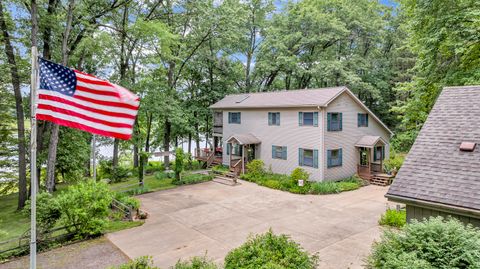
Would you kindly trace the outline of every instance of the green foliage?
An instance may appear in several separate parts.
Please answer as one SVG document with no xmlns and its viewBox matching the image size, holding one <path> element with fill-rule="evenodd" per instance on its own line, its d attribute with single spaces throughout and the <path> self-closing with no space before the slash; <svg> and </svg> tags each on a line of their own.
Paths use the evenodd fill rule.
<svg viewBox="0 0 480 269">
<path fill-rule="evenodd" d="M 165 170 L 164 166 L 162 162 L 154 161 L 149 161 L 145 169 L 145 173 L 148 174 L 152 174 L 156 172 L 161 172 Z"/>
<path fill-rule="evenodd" d="M 388 226 L 400 228 L 406 225 L 406 212 L 407 211 L 403 210 L 398 211 L 394 209 L 387 209 L 385 213 L 383 214 L 382 215 L 379 221 L 380 226 L 381 225 Z"/>
<path fill-rule="evenodd" d="M 318 257 L 310 255 L 305 251 L 296 243 L 290 239 L 285 235 L 275 235 L 271 230 L 266 233 L 261 235 L 257 235 L 249 238 L 248 241 L 241 246 L 229 252 L 225 258 L 225 269 L 234 269 L 251 268 L 266 269 L 270 268 L 285 269 L 291 268 L 302 269 L 311 269 L 316 268 Z"/>
<path fill-rule="evenodd" d="M 248 163 L 246 165 L 247 170 L 249 175 L 250 175 L 253 177 L 259 177 L 265 174 L 264 162 L 263 161 L 259 159 L 255 159 Z"/>
<path fill-rule="evenodd" d="M 129 176 L 130 178 L 133 174 L 132 171 L 128 168 L 122 166 L 118 166 L 115 168 L 113 168 L 113 162 L 110 158 L 109 160 L 101 160 L 100 159 L 98 168 L 99 170 L 99 178 L 104 179 L 109 179 L 111 183 L 112 182 L 115 183 L 119 182 L 126 181 Z"/>
<path fill-rule="evenodd" d="M 386 230 L 383 235 L 381 241 L 374 244 L 372 252 L 368 259 L 368 263 L 367 268 L 386 269 L 394 268 L 443 269 L 468 268 L 480 268 L 480 232 L 478 228 L 474 228 L 470 225 L 466 226 L 456 219 L 449 219 L 445 220 L 441 217 L 432 218 L 421 222 L 414 221 L 410 224 L 408 224 L 401 230 Z"/>
<path fill-rule="evenodd" d="M 194 184 L 204 182 L 209 181 L 213 179 L 213 177 L 212 175 L 208 175 L 196 173 L 192 174 L 186 174 L 182 175 L 181 179 L 173 181 L 173 184 L 180 185 Z"/>
<path fill-rule="evenodd" d="M 308 172 L 303 169 L 299 167 L 298 167 L 294 169 L 291 174 L 290 177 L 293 182 L 293 184 L 298 184 L 299 179 L 300 180 L 304 180 L 304 183 L 306 183 L 309 178 L 309 176 Z"/>
<path fill-rule="evenodd" d="M 90 159 L 90 143 L 91 135 L 82 131 L 70 128 L 61 127 L 59 133 L 60 140 L 58 141 L 56 163 L 55 168 L 62 176 L 63 181 L 77 181 L 83 179 L 85 172 L 85 163 Z"/>
<path fill-rule="evenodd" d="M 184 169 L 185 154 L 184 153 L 182 148 L 177 148 L 175 151 L 175 163 L 174 165 L 175 177 L 178 182 L 180 180 L 180 176 Z"/>
<path fill-rule="evenodd" d="M 219 267 L 212 261 L 208 259 L 205 254 L 205 256 L 199 257 L 194 257 L 192 258 L 188 261 L 178 261 L 173 268 L 174 269 L 219 269 Z"/>
<path fill-rule="evenodd" d="M 217 165 L 213 167 L 212 166 L 212 171 L 213 171 L 220 174 L 225 174 L 229 172 L 229 167 L 227 166 L 221 165 Z"/>
<path fill-rule="evenodd" d="M 154 266 L 152 257 L 148 256 L 144 256 L 137 258 L 125 264 L 121 265 L 117 267 L 110 267 L 110 269 L 161 269 L 159 268 Z"/>
<path fill-rule="evenodd" d="M 107 184 L 100 182 L 96 182 L 89 180 L 69 187 L 55 198 L 56 199 L 62 214 L 60 221 L 62 225 L 69 226 L 70 231 L 74 232 L 79 237 L 84 237 L 97 235 L 101 233 L 107 224 L 107 218 L 110 210 L 110 206 L 113 198 L 113 194 L 109 189 Z"/>
<path fill-rule="evenodd" d="M 384 162 L 384 166 L 386 171 L 390 172 L 399 170 L 403 163 L 405 158 L 405 154 L 398 154 L 393 151 L 390 154 L 390 158 Z"/>
<path fill-rule="evenodd" d="M 116 195 L 115 193 L 115 199 L 124 204 L 130 207 L 135 210 L 138 210 L 140 207 L 140 202 L 137 198 L 129 196 L 125 194 L 121 193 L 117 193 Z"/>
<path fill-rule="evenodd" d="M 36 205 L 37 219 L 37 226 L 40 232 L 47 232 L 55 227 L 56 223 L 60 218 L 62 214 L 62 210 L 57 200 L 53 196 L 53 195 L 47 192 L 37 193 Z M 25 215 L 29 217 L 31 213 L 30 208 L 30 200 L 28 200 L 23 210 Z"/>
</svg>

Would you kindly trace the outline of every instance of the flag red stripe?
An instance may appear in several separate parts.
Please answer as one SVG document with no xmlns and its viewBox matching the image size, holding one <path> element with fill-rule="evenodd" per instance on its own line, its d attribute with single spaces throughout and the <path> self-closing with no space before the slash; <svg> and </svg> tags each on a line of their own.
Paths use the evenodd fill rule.
<svg viewBox="0 0 480 269">
<path fill-rule="evenodd" d="M 125 118 L 134 119 L 136 118 L 136 116 L 123 113 L 107 111 L 90 107 L 79 104 L 59 97 L 40 94 L 38 99 L 44 100 L 48 100 L 62 103 L 73 106 L 92 112 L 109 116 Z"/>
<path fill-rule="evenodd" d="M 91 88 L 87 88 L 82 86 L 77 85 L 76 88 L 76 89 L 84 92 L 88 92 L 94 94 L 109 96 L 117 97 L 120 98 L 119 94 L 117 92 L 113 92 L 100 90 L 96 90 Z"/>
<path fill-rule="evenodd" d="M 136 106 L 125 103 L 121 103 L 117 102 L 106 101 L 90 98 L 82 96 L 74 96 L 74 98 L 85 101 L 90 102 L 97 104 L 109 106 L 113 106 L 118 107 L 127 108 L 135 110 L 138 110 L 139 106 Z"/>
<path fill-rule="evenodd" d="M 129 140 L 131 137 L 131 135 L 124 134 L 113 132 L 106 131 L 95 128 L 90 127 L 85 125 L 74 122 L 56 118 L 52 116 L 48 115 L 37 114 L 37 119 L 39 120 L 43 120 L 50 121 L 63 126 L 79 129 L 88 132 L 104 136 L 113 137 L 125 140 Z"/>
<path fill-rule="evenodd" d="M 112 87 L 112 84 L 106 81 L 93 80 L 77 76 L 76 78 L 78 82 L 79 81 L 86 83 L 99 85 L 108 86 Z"/>
<path fill-rule="evenodd" d="M 78 113 L 77 112 L 65 109 L 44 104 L 38 104 L 38 109 L 43 109 L 52 111 L 72 116 L 80 118 L 93 122 L 101 124 L 108 126 L 122 128 L 132 128 L 133 124 L 120 123 L 116 122 L 108 121 L 95 118 Z"/>
</svg>

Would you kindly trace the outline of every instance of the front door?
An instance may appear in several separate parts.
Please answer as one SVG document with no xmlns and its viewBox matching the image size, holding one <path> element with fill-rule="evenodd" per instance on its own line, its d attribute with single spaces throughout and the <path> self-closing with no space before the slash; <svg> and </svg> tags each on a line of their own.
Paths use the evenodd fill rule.
<svg viewBox="0 0 480 269">
<path fill-rule="evenodd" d="M 360 148 L 359 152 L 360 154 L 360 165 L 363 166 L 367 166 L 369 165 L 368 150 L 367 148 Z"/>
<path fill-rule="evenodd" d="M 255 145 L 248 145 L 247 148 L 247 162 L 251 162 L 250 161 L 255 159 L 256 154 L 255 153 Z"/>
</svg>

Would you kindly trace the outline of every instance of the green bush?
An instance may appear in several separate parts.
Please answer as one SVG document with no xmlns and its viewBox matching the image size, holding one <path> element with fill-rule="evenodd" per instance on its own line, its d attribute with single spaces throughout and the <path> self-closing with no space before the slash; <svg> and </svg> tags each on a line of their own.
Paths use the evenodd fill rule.
<svg viewBox="0 0 480 269">
<path fill-rule="evenodd" d="M 125 167 L 119 166 L 117 166 L 114 170 L 113 165 L 113 161 L 111 160 L 100 160 L 99 163 L 99 179 L 101 179 L 108 178 L 113 183 L 125 181 L 127 178 L 132 176 L 133 174 L 131 169 Z"/>
<path fill-rule="evenodd" d="M 212 171 L 213 171 L 220 174 L 225 174 L 229 172 L 229 167 L 227 166 L 221 165 L 217 165 L 213 167 L 212 166 Z"/>
<path fill-rule="evenodd" d="M 170 178 L 171 174 L 164 172 L 155 172 L 154 176 L 155 178 L 156 179 L 161 180 Z"/>
<path fill-rule="evenodd" d="M 184 169 L 184 161 L 185 155 L 182 148 L 177 148 L 175 151 L 175 162 L 174 164 L 175 178 L 177 181 L 180 180 L 180 176 Z"/>
<path fill-rule="evenodd" d="M 264 174 L 265 174 L 264 162 L 263 161 L 259 159 L 256 159 L 246 164 L 246 166 L 249 176 L 254 177 L 260 177 Z"/>
<path fill-rule="evenodd" d="M 414 268 L 431 269 L 480 268 L 480 230 L 469 225 L 466 226 L 456 219 L 451 219 L 445 220 L 441 217 L 431 218 L 422 222 L 413 221 L 400 230 L 386 230 L 383 235 L 381 241 L 374 244 L 372 252 L 367 261 L 367 268 L 375 269 L 386 268 Z"/>
<path fill-rule="evenodd" d="M 309 175 L 308 172 L 303 169 L 299 167 L 296 167 L 292 172 L 290 176 L 291 180 L 297 185 L 299 180 L 304 180 L 305 182 L 309 179 Z"/>
<path fill-rule="evenodd" d="M 324 181 L 322 182 L 315 182 L 311 183 L 310 188 L 310 193 L 313 194 L 330 194 L 342 192 L 341 191 L 339 184 L 335 182 L 331 181 Z"/>
<path fill-rule="evenodd" d="M 148 174 L 152 174 L 156 172 L 161 172 L 165 170 L 163 163 L 164 162 L 156 161 L 149 161 L 145 169 L 145 173 Z"/>
<path fill-rule="evenodd" d="M 257 235 L 248 239 L 248 241 L 241 246 L 229 252 L 225 258 L 225 269 L 259 268 L 270 269 L 268 268 L 283 269 L 291 268 L 302 269 L 307 269 L 316 268 L 318 257 L 309 255 L 308 252 L 304 251 L 298 244 L 291 240 L 285 235 L 274 235 L 271 230 L 266 233 L 261 235 Z"/>
<path fill-rule="evenodd" d="M 394 170 L 398 171 L 404 162 L 405 156 L 404 154 L 399 154 L 395 153 L 392 149 L 390 156 L 390 158 L 384 162 L 384 166 L 386 171 L 388 172 L 392 172 Z"/>
<path fill-rule="evenodd" d="M 188 261 L 178 261 L 174 267 L 172 268 L 175 269 L 217 269 L 219 268 L 214 262 L 210 260 L 205 256 L 201 257 L 194 257 L 192 258 Z"/>
<path fill-rule="evenodd" d="M 61 209 L 59 204 L 57 200 L 53 196 L 53 195 L 47 192 L 37 193 L 36 206 L 37 226 L 40 232 L 46 232 L 54 228 L 57 222 L 61 216 Z M 30 200 L 28 200 L 24 208 L 24 213 L 29 217 L 31 213 L 30 208 Z"/>
<path fill-rule="evenodd" d="M 61 212 L 61 216 L 60 220 L 63 225 L 67 226 L 69 231 L 75 233 L 79 237 L 86 237 L 101 234 L 107 223 L 107 218 L 110 210 L 110 206 L 113 198 L 113 194 L 109 189 L 107 184 L 100 182 L 96 182 L 92 180 L 88 180 L 69 187 L 66 191 L 61 192 L 55 199 L 58 203 Z"/>
<path fill-rule="evenodd" d="M 143 256 L 138 258 L 137 258 L 125 264 L 121 265 L 117 267 L 110 267 L 110 269 L 160 269 L 160 268 L 153 266 L 153 261 L 151 257 L 147 256 Z"/>
<path fill-rule="evenodd" d="M 140 207 L 140 202 L 137 198 L 133 197 L 127 195 L 122 193 L 119 193 L 115 195 L 115 199 L 122 203 L 123 204 L 130 207 L 135 210 L 138 210 Z"/>
<path fill-rule="evenodd" d="M 383 214 L 382 215 L 379 221 L 379 224 L 394 227 L 399 227 L 397 228 L 403 227 L 406 223 L 406 212 L 407 211 L 403 210 L 398 211 L 394 209 L 387 209 L 385 213 Z"/>
<path fill-rule="evenodd" d="M 261 185 L 269 188 L 276 189 L 281 189 L 282 187 L 281 182 L 277 180 L 269 179 L 268 180 L 261 182 L 260 186 Z"/>
<path fill-rule="evenodd" d="M 213 176 L 209 175 L 201 174 L 183 174 L 180 180 L 176 180 L 172 182 L 173 184 L 178 185 L 183 185 L 194 184 L 209 181 L 213 179 Z"/>
</svg>

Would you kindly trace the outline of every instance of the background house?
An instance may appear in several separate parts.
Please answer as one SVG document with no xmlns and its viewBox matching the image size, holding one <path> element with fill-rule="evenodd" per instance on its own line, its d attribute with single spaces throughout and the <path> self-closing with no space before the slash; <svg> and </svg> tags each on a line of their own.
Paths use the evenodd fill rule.
<svg viewBox="0 0 480 269">
<path fill-rule="evenodd" d="M 277 173 L 288 174 L 297 167 L 302 167 L 310 173 L 310 178 L 315 181 L 343 179 L 361 171 L 366 178 L 376 171 L 382 173 L 382 161 L 389 156 L 389 140 L 392 133 L 347 87 L 331 88 L 229 95 L 212 106 L 215 118 L 214 135 L 215 148 L 222 147 L 222 163 L 243 172 L 246 163 L 254 159 L 262 159 L 268 168 Z"/>
<path fill-rule="evenodd" d="M 480 149 L 478 145 L 480 141 L 480 86 L 465 86 L 463 87 L 450 87 L 443 89 L 397 176 L 394 182 L 386 195 L 387 199 L 407 204 L 407 220 L 416 219 L 420 220 L 431 216 L 453 216 L 467 223 L 480 226 Z"/>
</svg>

